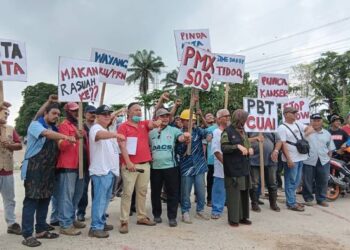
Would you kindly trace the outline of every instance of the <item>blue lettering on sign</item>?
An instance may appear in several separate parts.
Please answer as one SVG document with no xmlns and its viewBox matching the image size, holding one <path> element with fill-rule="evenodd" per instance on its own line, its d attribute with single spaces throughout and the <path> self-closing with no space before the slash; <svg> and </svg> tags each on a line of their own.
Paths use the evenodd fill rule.
<svg viewBox="0 0 350 250">
<path fill-rule="evenodd" d="M 95 52 L 95 62 L 101 63 L 104 64 L 112 65 L 120 67 L 127 68 L 128 62 L 128 60 L 119 58 L 103 53 L 101 54 L 97 52 Z"/>
<path fill-rule="evenodd" d="M 190 42 L 186 42 L 182 43 L 182 46 L 180 47 L 185 48 L 183 47 L 187 44 L 193 45 L 191 46 L 200 47 L 205 45 L 200 41 L 192 41 Z"/>
<path fill-rule="evenodd" d="M 235 63 L 244 64 L 244 62 L 245 60 L 241 58 L 232 57 L 226 56 L 217 55 L 217 62 L 226 62 Z"/>
</svg>

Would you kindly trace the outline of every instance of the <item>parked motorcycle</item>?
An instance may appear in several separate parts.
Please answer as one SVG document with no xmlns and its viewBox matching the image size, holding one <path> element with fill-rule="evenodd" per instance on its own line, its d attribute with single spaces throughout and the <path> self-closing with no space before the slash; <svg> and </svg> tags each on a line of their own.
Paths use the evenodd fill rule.
<svg viewBox="0 0 350 250">
<path fill-rule="evenodd" d="M 334 201 L 338 198 L 340 194 L 345 195 L 345 192 L 346 193 L 350 192 L 350 172 L 349 168 L 350 168 L 349 164 L 344 161 L 333 158 L 332 158 L 330 162 L 330 173 L 329 177 L 327 195 L 327 199 L 330 201 Z"/>
</svg>

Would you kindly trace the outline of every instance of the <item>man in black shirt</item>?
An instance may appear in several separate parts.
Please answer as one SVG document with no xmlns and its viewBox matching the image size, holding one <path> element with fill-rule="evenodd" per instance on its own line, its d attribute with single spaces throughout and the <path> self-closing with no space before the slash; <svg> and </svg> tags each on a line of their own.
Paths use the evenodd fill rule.
<svg viewBox="0 0 350 250">
<path fill-rule="evenodd" d="M 348 139 L 348 135 L 345 131 L 341 129 L 341 125 L 344 121 L 344 119 L 340 116 L 339 115 L 334 113 L 335 114 L 332 114 L 327 117 L 330 124 L 329 131 L 332 137 L 332 139 L 334 142 L 336 149 L 336 154 L 339 155 L 343 155 L 344 153 L 345 146 L 344 144 Z"/>
</svg>

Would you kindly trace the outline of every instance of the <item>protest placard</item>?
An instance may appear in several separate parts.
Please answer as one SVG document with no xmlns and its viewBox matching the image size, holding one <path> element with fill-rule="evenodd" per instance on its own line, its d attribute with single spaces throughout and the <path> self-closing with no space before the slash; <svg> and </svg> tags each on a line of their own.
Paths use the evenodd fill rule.
<svg viewBox="0 0 350 250">
<path fill-rule="evenodd" d="M 239 55 L 219 54 L 215 54 L 216 58 L 216 69 L 215 71 L 214 80 L 217 81 L 229 83 L 242 83 L 243 81 L 245 62 L 245 56 Z"/>
<path fill-rule="evenodd" d="M 129 56 L 127 55 L 114 52 L 100 49 L 93 48 L 91 52 L 91 61 L 99 63 L 99 81 L 104 82 L 109 84 L 124 85 L 126 78 L 128 64 Z"/>
<path fill-rule="evenodd" d="M 210 51 L 211 50 L 209 34 L 209 30 L 207 29 L 198 29 L 194 30 L 176 30 L 174 31 L 177 54 L 178 59 L 180 62 L 183 54 L 183 50 L 186 44 L 187 44 L 206 50 Z"/>
<path fill-rule="evenodd" d="M 0 81 L 27 81 L 27 69 L 26 56 L 25 43 L 11 40 L 4 39 L 0 39 Z"/>
<path fill-rule="evenodd" d="M 191 45 L 185 45 L 183 53 L 183 57 L 181 63 L 177 80 L 177 82 L 185 85 L 185 86 L 197 88 L 206 91 L 210 91 L 211 86 L 213 81 L 213 77 L 215 73 L 215 63 L 216 59 L 215 55 L 205 50 L 200 49 L 195 47 Z"/>
<path fill-rule="evenodd" d="M 281 103 L 287 100 L 288 98 L 288 74 L 269 74 L 261 73 L 260 75 L 259 73 L 258 86 L 258 98 L 265 99 L 275 100 L 276 102 Z"/>
<path fill-rule="evenodd" d="M 99 74 L 99 64 L 94 62 L 72 59 L 63 57 L 59 57 L 59 68 L 58 91 L 59 101 L 64 102 L 98 102 L 99 98 L 100 91 Z"/>
<path fill-rule="evenodd" d="M 310 100 L 307 98 L 292 98 L 294 99 L 290 99 L 286 102 L 282 104 L 282 113 L 286 107 L 293 107 L 298 110 L 298 113 L 296 113 L 296 120 L 300 122 L 300 123 L 309 124 L 310 122 L 310 106 L 309 108 Z M 284 121 L 284 115 L 283 117 L 283 123 Z"/>
<path fill-rule="evenodd" d="M 275 101 L 263 99 L 244 97 L 243 102 L 244 110 L 248 112 L 249 114 L 248 118 L 245 125 L 245 132 L 276 132 L 278 124 L 277 108 L 277 104 Z"/>
</svg>

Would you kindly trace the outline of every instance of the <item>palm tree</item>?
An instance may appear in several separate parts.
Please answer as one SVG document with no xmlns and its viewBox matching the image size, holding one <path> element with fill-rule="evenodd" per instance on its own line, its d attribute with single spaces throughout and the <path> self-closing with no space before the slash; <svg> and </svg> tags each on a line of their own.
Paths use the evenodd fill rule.
<svg viewBox="0 0 350 250">
<path fill-rule="evenodd" d="M 160 73 L 162 67 L 166 67 L 162 61 L 161 57 L 154 55 L 154 51 L 149 51 L 145 50 L 140 51 L 136 51 L 136 53 L 129 56 L 133 59 L 133 61 L 130 68 L 127 70 L 133 73 L 127 77 L 126 80 L 127 84 L 134 83 L 139 80 L 139 90 L 140 94 L 147 94 L 149 88 L 149 84 L 150 80 L 154 83 L 154 78 L 152 74 L 155 73 Z"/>
<path fill-rule="evenodd" d="M 167 73 L 164 79 L 161 80 L 161 83 L 165 83 L 163 90 L 167 90 L 171 89 L 175 86 L 176 86 L 175 91 L 175 93 L 178 91 L 176 91 L 178 88 L 182 88 L 184 86 L 181 84 L 177 83 L 178 71 L 179 70 L 175 69 L 170 72 Z"/>
</svg>

